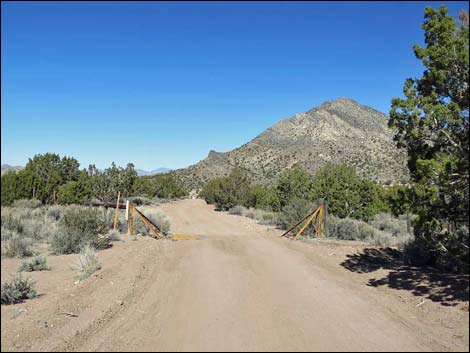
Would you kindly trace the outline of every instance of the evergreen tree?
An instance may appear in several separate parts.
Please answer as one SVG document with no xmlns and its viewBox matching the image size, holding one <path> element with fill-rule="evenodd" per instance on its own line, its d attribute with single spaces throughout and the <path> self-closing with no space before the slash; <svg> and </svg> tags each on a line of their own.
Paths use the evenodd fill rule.
<svg viewBox="0 0 470 353">
<path fill-rule="evenodd" d="M 439 10 L 429 7 L 425 8 L 425 20 L 422 26 L 425 33 L 425 47 L 414 46 L 414 54 L 426 66 L 422 78 L 406 80 L 404 87 L 405 98 L 396 98 L 392 100 L 390 126 L 397 130 L 395 138 L 399 146 L 407 147 L 409 158 L 409 166 L 414 185 L 418 218 L 415 229 L 416 235 L 428 250 L 435 254 L 449 251 L 445 244 L 452 238 L 456 229 L 462 225 L 467 228 L 466 248 L 468 249 L 469 181 L 469 45 L 468 18 L 466 12 L 461 12 L 458 22 L 448 15 L 446 6 L 441 6 Z M 466 262 L 468 267 L 468 250 Z"/>
</svg>

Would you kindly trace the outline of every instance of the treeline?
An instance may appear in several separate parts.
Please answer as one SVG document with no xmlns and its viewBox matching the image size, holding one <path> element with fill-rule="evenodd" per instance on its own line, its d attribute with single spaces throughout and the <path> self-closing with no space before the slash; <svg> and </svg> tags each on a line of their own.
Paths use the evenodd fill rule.
<svg viewBox="0 0 470 353">
<path fill-rule="evenodd" d="M 28 162 L 23 170 L 17 172 L 11 171 L 4 174 L 1 178 L 1 202 L 3 206 L 11 205 L 15 200 L 24 199 L 38 199 L 44 204 L 81 204 L 86 201 L 98 200 L 104 202 L 114 202 L 119 190 L 123 197 L 138 196 L 165 198 L 172 198 L 184 196 L 189 194 L 169 175 L 146 177 L 138 177 L 133 164 L 129 162 L 125 168 L 117 167 L 114 163 L 103 171 L 98 170 L 95 165 L 91 165 L 86 169 L 80 169 L 78 161 L 71 157 L 61 157 L 55 153 L 37 154 Z"/>
<path fill-rule="evenodd" d="M 402 203 L 408 196 L 408 187 L 397 185 L 391 188 L 387 189 L 371 181 L 358 177 L 354 168 L 343 164 L 336 165 L 328 163 L 313 176 L 300 166 L 296 166 L 283 172 L 273 185 L 261 185 L 251 183 L 246 174 L 240 169 L 234 169 L 229 176 L 216 178 L 208 182 L 199 195 L 209 203 L 214 204 L 218 210 L 228 210 L 236 205 L 251 207 L 277 212 L 304 202 L 316 203 L 320 198 L 327 199 L 330 212 L 341 218 L 347 217 L 367 221 L 380 212 L 389 212 L 398 214 L 407 209 Z"/>
</svg>

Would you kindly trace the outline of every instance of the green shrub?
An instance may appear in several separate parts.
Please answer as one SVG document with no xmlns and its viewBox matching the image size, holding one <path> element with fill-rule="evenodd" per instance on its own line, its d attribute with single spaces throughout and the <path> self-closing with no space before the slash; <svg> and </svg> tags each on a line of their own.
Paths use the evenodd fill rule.
<svg viewBox="0 0 470 353">
<path fill-rule="evenodd" d="M 306 170 L 298 164 L 289 169 L 285 170 L 278 178 L 276 182 L 276 187 L 279 205 L 282 209 L 288 205 L 300 199 L 311 200 L 312 178 Z"/>
<path fill-rule="evenodd" d="M 204 187 L 199 194 L 200 197 L 205 199 L 207 203 L 216 205 L 216 210 L 221 210 L 226 211 L 237 205 L 249 205 L 250 201 L 250 183 L 246 174 L 246 173 L 239 169 L 235 168 L 232 171 L 229 176 L 216 178 L 209 181 Z"/>
<path fill-rule="evenodd" d="M 144 195 L 149 198 L 156 197 L 160 199 L 173 199 L 183 197 L 188 195 L 188 192 L 173 176 L 165 174 L 167 175 L 158 175 L 138 177 L 134 183 L 134 195 Z M 148 204 L 146 203 L 142 203 L 141 205 Z M 134 203 L 138 206 L 140 204 Z"/>
<path fill-rule="evenodd" d="M 433 263 L 434 256 L 432 253 L 432 249 L 428 247 L 427 243 L 423 241 L 418 240 L 411 242 L 404 247 L 404 256 L 406 263 L 411 265 L 418 266 L 423 266 L 428 265 Z"/>
<path fill-rule="evenodd" d="M 373 182 L 358 177 L 354 168 L 344 164 L 336 164 L 328 163 L 316 173 L 311 186 L 310 199 L 315 200 L 322 198 L 328 202 L 328 208 L 330 213 L 338 217 L 343 218 L 348 217 L 366 221 L 370 219 L 377 213 L 386 209 L 386 206 L 381 198 L 381 187 Z"/>
<path fill-rule="evenodd" d="M 390 215 L 386 213 L 379 213 L 369 222 L 373 227 L 381 231 L 387 232 L 394 236 L 397 236 L 409 233 L 407 228 L 407 224 L 406 220 L 402 220 L 394 218 Z"/>
<path fill-rule="evenodd" d="M 327 222 L 327 231 L 328 237 L 344 240 L 365 240 L 366 234 L 370 236 L 370 233 L 364 228 L 358 228 L 358 222 L 356 222 L 352 219 L 348 218 L 342 219 L 335 217 L 329 216 Z M 372 230 L 373 232 L 373 227 L 370 227 Z M 366 231 L 367 233 L 363 232 Z"/>
<path fill-rule="evenodd" d="M 155 189 L 155 193 L 151 196 L 155 196 L 159 198 L 166 199 L 171 199 L 183 197 L 188 195 L 188 191 L 184 189 L 184 188 L 173 176 L 169 175 L 155 175 L 150 178 L 153 180 L 153 185 Z"/>
<path fill-rule="evenodd" d="M 20 276 L 15 277 L 1 286 L 1 304 L 6 305 L 13 304 L 21 302 L 25 299 L 31 299 L 36 297 L 36 292 L 34 286 L 35 282 L 28 278 L 24 279 Z"/>
<path fill-rule="evenodd" d="M 17 172 L 11 170 L 4 173 L 6 174 L 1 175 L 1 206 L 11 206 L 14 201 L 22 197 L 22 190 L 20 191 L 17 184 L 21 183 L 21 179 L 19 177 Z"/>
<path fill-rule="evenodd" d="M 70 207 L 65 211 L 63 216 L 59 223 L 59 229 L 53 236 L 51 242 L 52 249 L 55 254 L 64 254 L 77 253 L 87 244 L 97 249 L 103 249 L 109 247 L 110 243 L 110 239 L 106 235 L 109 228 L 109 220 L 104 219 L 106 214 L 102 209 L 79 207 Z"/>
<path fill-rule="evenodd" d="M 82 204 L 88 197 L 90 193 L 89 186 L 90 188 L 90 183 L 86 180 L 87 176 L 79 178 L 81 179 L 77 181 L 69 181 L 64 184 L 59 186 L 57 194 L 56 202 L 60 204 Z"/>
<path fill-rule="evenodd" d="M 18 270 L 20 272 L 28 272 L 39 271 L 50 270 L 49 266 L 47 265 L 47 261 L 46 257 L 42 256 L 38 256 L 29 261 L 24 261 L 20 266 Z"/>
<path fill-rule="evenodd" d="M 101 269 L 101 264 L 99 260 L 93 247 L 89 246 L 90 245 L 85 245 L 81 250 L 79 256 L 79 266 L 78 268 L 80 272 L 80 280 L 86 279 L 92 274 L 97 271 Z"/>
<path fill-rule="evenodd" d="M 462 226 L 454 232 L 447 232 L 443 234 L 435 233 L 432 239 L 423 236 L 417 237 L 413 241 L 408 243 L 404 248 L 405 256 L 407 263 L 418 266 L 428 265 L 436 267 L 447 272 L 462 272 L 469 273 L 469 231 L 466 226 Z"/>
<path fill-rule="evenodd" d="M 269 211 L 276 211 L 276 212 L 280 210 L 280 201 L 279 196 L 275 187 L 263 185 L 254 185 L 250 187 L 249 203 L 245 206 L 249 206 Z"/>
<path fill-rule="evenodd" d="M 33 242 L 30 238 L 26 238 L 21 236 L 16 236 L 4 242 L 2 249 L 2 255 L 9 257 L 17 257 L 21 258 L 26 257 L 33 256 L 33 251 L 32 246 Z"/>
</svg>

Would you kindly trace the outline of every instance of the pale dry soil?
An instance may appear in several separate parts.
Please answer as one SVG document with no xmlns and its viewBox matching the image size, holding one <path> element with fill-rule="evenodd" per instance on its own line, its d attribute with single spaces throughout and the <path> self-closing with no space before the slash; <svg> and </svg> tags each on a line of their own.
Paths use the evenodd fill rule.
<svg viewBox="0 0 470 353">
<path fill-rule="evenodd" d="M 103 268 L 87 279 L 77 283 L 77 255 L 49 256 L 50 271 L 24 274 L 37 280 L 38 298 L 14 305 L 2 305 L 1 310 L 1 351 L 307 351 L 467 351 L 469 342 L 468 317 L 468 300 L 459 300 L 443 302 L 407 288 L 393 288 L 387 285 L 370 286 L 368 281 L 385 277 L 393 270 L 380 268 L 370 272 L 352 271 L 341 264 L 352 255 L 361 253 L 366 247 L 360 243 L 321 241 L 294 241 L 279 237 L 281 231 L 257 224 L 251 219 L 215 211 L 202 200 L 183 200 L 160 205 L 171 219 L 174 233 L 196 235 L 199 239 L 175 241 L 140 237 L 135 241 L 126 235 L 110 249 L 98 253 Z M 16 270 L 21 259 L 1 259 L 2 284 Z"/>
</svg>

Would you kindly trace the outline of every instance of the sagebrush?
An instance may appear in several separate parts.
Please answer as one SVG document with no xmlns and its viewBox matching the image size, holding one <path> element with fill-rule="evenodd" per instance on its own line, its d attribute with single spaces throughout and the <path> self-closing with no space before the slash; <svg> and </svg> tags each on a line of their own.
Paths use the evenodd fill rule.
<svg viewBox="0 0 470 353">
<path fill-rule="evenodd" d="M 46 271 L 51 269 L 50 268 L 47 263 L 47 258 L 43 256 L 36 256 L 38 257 L 34 257 L 31 261 L 24 261 L 20 266 L 18 270 L 20 272 Z"/>
<path fill-rule="evenodd" d="M 98 208 L 90 208 L 75 206 L 70 206 L 64 213 L 60 221 L 58 230 L 51 239 L 51 245 L 52 249 L 55 254 L 65 254 L 78 253 L 85 245 L 89 245 L 96 249 L 103 249 L 109 247 L 111 241 L 107 234 L 110 222 L 108 214 L 105 210 Z"/>
<path fill-rule="evenodd" d="M 6 305 L 13 304 L 21 302 L 26 299 L 31 299 L 36 297 L 35 282 L 29 278 L 24 279 L 19 275 L 4 283 L 1 287 L 1 304 Z"/>
</svg>

